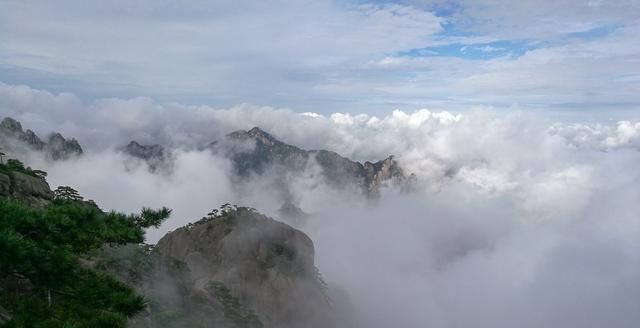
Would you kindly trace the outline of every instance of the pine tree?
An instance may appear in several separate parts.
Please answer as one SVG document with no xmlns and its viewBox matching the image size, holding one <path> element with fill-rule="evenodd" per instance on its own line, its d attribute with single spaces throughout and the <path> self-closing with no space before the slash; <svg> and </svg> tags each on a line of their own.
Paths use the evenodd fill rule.
<svg viewBox="0 0 640 328">
<path fill-rule="evenodd" d="M 6 327 L 124 327 L 128 318 L 141 311 L 146 305 L 144 299 L 136 295 L 132 288 L 120 282 L 100 269 L 91 266 L 91 255 L 106 244 L 121 245 L 128 243 L 140 243 L 144 241 L 144 228 L 158 225 L 170 215 L 171 210 L 164 208 L 157 210 L 144 208 L 140 214 L 127 215 L 115 212 L 104 213 L 97 207 L 81 201 L 82 197 L 72 188 L 62 187 L 57 190 L 56 199 L 44 208 L 31 208 L 23 204 L 6 200 L 0 200 L 0 306 L 12 313 L 12 319 Z"/>
</svg>

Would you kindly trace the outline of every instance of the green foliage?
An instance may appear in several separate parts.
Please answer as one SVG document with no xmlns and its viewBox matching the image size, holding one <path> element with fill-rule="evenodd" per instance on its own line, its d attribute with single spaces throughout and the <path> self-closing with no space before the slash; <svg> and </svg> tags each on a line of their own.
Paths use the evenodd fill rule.
<svg viewBox="0 0 640 328">
<path fill-rule="evenodd" d="M 237 298 L 232 295 L 230 290 L 223 284 L 218 282 L 211 282 L 207 287 L 211 290 L 216 299 L 223 305 L 224 312 L 224 316 L 238 327 L 255 328 L 261 328 L 263 326 L 258 317 L 250 310 L 244 307 Z"/>
<path fill-rule="evenodd" d="M 4 163 L 0 164 L 0 173 L 18 172 L 37 177 L 42 177 L 46 176 L 46 172 L 39 170 L 33 170 L 29 167 L 25 167 L 23 163 L 16 159 L 9 159 Z"/>
<path fill-rule="evenodd" d="M 54 191 L 54 195 L 56 200 L 71 201 L 82 201 L 83 197 L 78 193 L 78 191 L 68 186 L 60 186 L 55 190 Z"/>
<path fill-rule="evenodd" d="M 52 290 L 51 306 L 45 296 L 45 291 L 39 290 L 31 295 L 19 297 L 9 294 L 11 303 L 6 307 L 13 312 L 13 319 L 6 327 L 125 327 L 127 318 L 132 316 L 144 309 L 145 305 L 144 299 L 136 295 L 132 289 L 104 273 L 86 269 L 79 269 L 73 273 L 75 279 L 59 290 Z M 3 296 L 2 301 L 7 301 Z"/>
<path fill-rule="evenodd" d="M 171 213 L 171 209 L 164 207 L 160 209 L 156 210 L 148 208 L 143 207 L 140 216 L 135 219 L 136 224 L 142 228 L 146 228 L 153 227 L 158 228 L 163 221 L 168 217 L 169 217 Z"/>
<path fill-rule="evenodd" d="M 131 244 L 120 247 L 103 247 L 99 256 L 99 265 L 125 283 L 136 288 L 138 292 L 145 296 L 148 303 L 147 311 L 143 314 L 132 319 L 129 323 L 130 327 L 143 327 L 148 328 L 163 327 L 210 327 L 192 316 L 193 308 L 183 303 L 188 296 L 185 294 L 192 283 L 187 265 L 172 258 L 165 257 L 148 245 L 135 245 Z"/>
<path fill-rule="evenodd" d="M 14 315 L 6 327 L 124 327 L 127 319 L 145 308 L 145 301 L 134 293 L 133 289 L 100 270 L 92 268 L 89 255 L 95 252 L 105 244 L 121 245 L 127 243 L 140 243 L 144 241 L 144 228 L 153 225 L 157 225 L 169 216 L 170 210 L 165 208 L 158 210 L 144 209 L 140 215 L 128 215 L 114 212 L 104 213 L 97 207 L 81 201 L 76 197 L 59 197 L 44 208 L 32 208 L 20 203 L 0 199 L 0 305 Z M 25 280 L 29 288 L 21 286 Z"/>
</svg>

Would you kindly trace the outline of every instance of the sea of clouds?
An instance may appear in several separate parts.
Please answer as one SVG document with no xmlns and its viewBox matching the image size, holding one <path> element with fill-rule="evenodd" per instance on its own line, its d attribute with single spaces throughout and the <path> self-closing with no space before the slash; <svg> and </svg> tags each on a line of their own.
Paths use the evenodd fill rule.
<svg viewBox="0 0 640 328">
<path fill-rule="evenodd" d="M 573 121 L 555 122 L 543 114 L 524 110 L 508 112 L 485 109 L 456 113 L 423 109 L 412 112 L 395 111 L 383 116 L 336 113 L 327 115 L 248 105 L 224 109 L 156 103 L 150 98 L 104 99 L 87 104 L 71 94 L 55 94 L 22 86 L 0 84 L 0 113 L 18 120 L 42 136 L 55 130 L 77 138 L 85 149 L 85 156 L 69 161 L 50 163 L 32 156 L 29 165 L 48 171 L 51 186 L 70 185 L 103 208 L 134 212 L 145 206 L 174 208 L 173 217 L 158 230 L 149 231 L 148 238 L 152 243 L 168 231 L 196 220 L 225 202 L 246 205 L 273 216 L 281 204 L 270 189 L 269 177 L 258 177 L 238 188 L 229 160 L 198 149 L 232 131 L 258 126 L 285 142 L 307 149 L 328 149 L 355 160 L 378 160 L 393 154 L 405 171 L 417 174 L 417 189 L 409 194 L 388 187 L 377 200 L 369 200 L 350 190 L 332 190 L 314 167 L 288 181 L 299 206 L 312 216 L 305 222 L 290 222 L 314 239 L 317 264 L 327 283 L 342 328 L 430 327 L 637 327 L 640 316 L 640 119 L 582 123 L 578 113 Z M 152 172 L 143 164 L 133 166 L 117 149 L 133 139 L 143 143 L 159 143 L 172 149 L 173 164 L 170 171 Z"/>
</svg>

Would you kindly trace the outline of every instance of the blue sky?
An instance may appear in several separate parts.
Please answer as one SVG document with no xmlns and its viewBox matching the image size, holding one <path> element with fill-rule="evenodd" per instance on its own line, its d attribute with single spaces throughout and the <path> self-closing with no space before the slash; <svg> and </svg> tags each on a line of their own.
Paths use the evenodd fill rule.
<svg viewBox="0 0 640 328">
<path fill-rule="evenodd" d="M 175 102 L 223 107 L 244 103 L 290 108 L 297 111 L 332 112 L 387 112 L 394 109 L 464 110 L 475 107 L 606 110 L 637 110 L 640 87 L 640 45 L 636 37 L 640 29 L 640 6 L 637 1 L 573 0 L 543 1 L 524 0 L 519 2 L 494 0 L 458 1 L 429 0 L 385 1 L 317 1 L 283 0 L 261 2 L 234 0 L 173 2 L 152 0 L 96 2 L 65 0 L 59 2 L 0 0 L 0 82 L 51 91 L 72 93 L 85 100 L 147 96 L 162 102 Z"/>
</svg>

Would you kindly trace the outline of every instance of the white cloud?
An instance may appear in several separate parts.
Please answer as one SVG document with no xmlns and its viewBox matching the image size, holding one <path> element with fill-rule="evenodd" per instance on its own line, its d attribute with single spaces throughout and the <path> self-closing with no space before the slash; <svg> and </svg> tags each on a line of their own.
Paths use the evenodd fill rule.
<svg viewBox="0 0 640 328">
<path fill-rule="evenodd" d="M 179 150 L 172 175 L 152 174 L 143 168 L 127 168 L 111 148 L 134 136 L 180 144 L 210 139 L 235 129 L 261 126 L 283 141 L 308 148 L 325 148 L 360 159 L 378 159 L 393 152 L 403 166 L 419 175 L 418 190 L 409 194 L 386 188 L 378 202 L 366 201 L 355 192 L 333 190 L 323 182 L 316 166 L 288 182 L 302 208 L 313 216 L 305 223 L 297 224 L 315 240 L 317 264 L 329 286 L 343 326 L 351 328 L 422 327 L 635 327 L 639 319 L 640 265 L 639 239 L 640 152 L 636 149 L 638 121 L 554 124 L 534 111 L 505 112 L 484 110 L 456 114 L 426 110 L 396 111 L 380 116 L 339 113 L 325 116 L 296 113 L 290 110 L 245 105 L 224 109 L 157 103 L 148 98 L 100 100 L 86 105 L 72 95 L 57 95 L 28 88 L 0 84 L 0 110 L 23 121 L 23 126 L 61 131 L 87 141 L 84 157 L 67 162 L 31 164 L 49 171 L 50 183 L 71 185 L 106 208 L 135 211 L 142 206 L 169 206 L 175 210 L 172 220 L 149 236 L 155 241 L 164 231 L 197 219 L 216 206 L 228 202 L 255 207 L 271 215 L 281 206 L 268 176 L 250 181 L 249 187 L 235 184 L 229 174 L 229 162 L 205 152 Z"/>
<path fill-rule="evenodd" d="M 578 123 L 565 125 L 563 124 L 557 124 L 549 128 L 550 133 L 559 135 L 565 137 L 570 145 L 575 147 L 596 149 L 606 151 L 622 148 L 640 149 L 640 122 L 620 121 L 615 125 L 589 124 L 582 124 Z"/>
<path fill-rule="evenodd" d="M 145 94 L 169 99 L 206 99 L 208 103 L 229 104 L 249 101 L 260 103 L 303 103 L 309 101 L 305 94 L 319 81 L 332 78 L 335 73 L 355 64 L 390 53 L 422 46 L 429 43 L 430 36 L 441 30 L 441 19 L 428 12 L 404 5 L 354 5 L 329 1 L 312 1 L 280 0 L 271 2 L 231 1 L 186 6 L 154 1 L 91 3 L 68 0 L 60 3 L 7 1 L 0 17 L 0 37 L 5 41 L 0 48 L 0 62 L 9 73 L 23 79 L 33 73 L 36 79 L 26 83 L 36 83 L 51 88 L 80 92 L 84 95 L 116 96 Z M 57 83 L 46 83 L 52 76 Z"/>
<path fill-rule="evenodd" d="M 418 107 L 467 108 L 471 105 L 487 105 L 507 108 L 515 104 L 545 108 L 621 108 L 637 110 L 638 68 L 637 16 L 640 9 L 634 1 L 612 1 L 594 2 L 566 0 L 550 2 L 529 1 L 509 2 L 489 0 L 461 2 L 457 5 L 435 1 L 405 1 L 410 4 L 361 4 L 348 2 L 279 0 L 257 4 L 248 1 L 178 4 L 153 1 L 93 3 L 68 0 L 56 3 L 7 1 L 0 17 L 0 70 L 6 83 L 24 83 L 52 90 L 76 92 L 85 99 L 147 95 L 159 99 L 194 104 L 204 103 L 224 107 L 246 102 L 279 106 L 326 114 L 333 112 L 387 112 L 396 108 L 411 110 Z M 416 57 L 398 55 L 404 51 L 438 45 L 459 45 L 488 51 L 504 48 L 503 52 L 530 50 L 522 57 L 508 55 L 488 60 L 476 60 L 448 57 L 428 57 L 431 49 L 415 50 Z M 442 29 L 442 22 L 452 23 L 456 32 L 471 32 L 472 36 L 459 36 Z M 437 17 L 433 9 L 454 8 L 452 17 Z M 589 37 L 589 29 L 604 28 L 606 33 Z M 582 37 L 568 35 L 587 31 Z M 503 40 L 498 47 L 490 43 Z"/>
<path fill-rule="evenodd" d="M 459 6 L 464 9 L 455 14 L 454 21 L 478 32 L 509 38 L 532 39 L 541 39 L 576 32 L 582 32 L 605 25 L 635 23 L 640 12 L 640 6 L 635 0 L 607 1 L 592 1 L 570 0 L 546 1 L 523 0 L 515 2 L 495 0 L 463 0 Z"/>
</svg>

